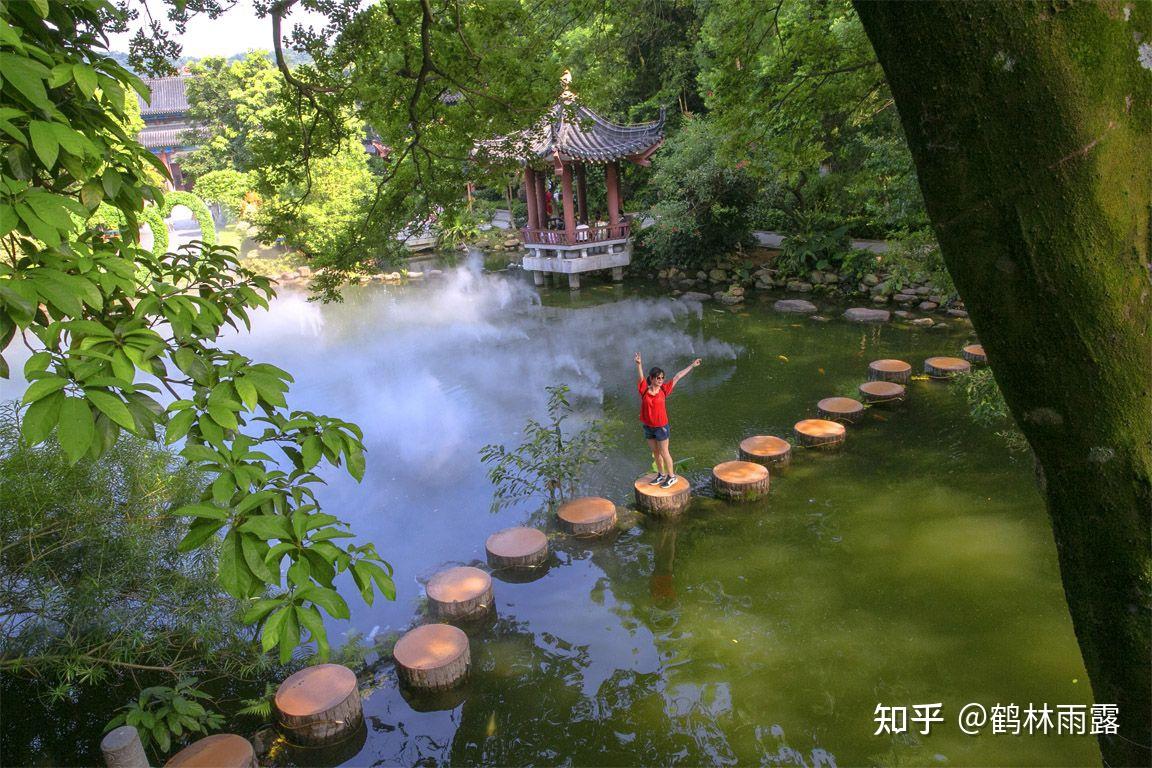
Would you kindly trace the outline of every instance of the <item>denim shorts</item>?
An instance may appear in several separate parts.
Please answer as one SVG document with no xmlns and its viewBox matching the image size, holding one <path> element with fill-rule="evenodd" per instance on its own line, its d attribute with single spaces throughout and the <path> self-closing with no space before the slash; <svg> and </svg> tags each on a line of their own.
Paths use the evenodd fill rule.
<svg viewBox="0 0 1152 768">
<path fill-rule="evenodd" d="M 666 425 L 661 427 L 651 427 L 647 425 L 642 425 L 644 433 L 646 439 L 654 439 L 658 441 L 664 441 L 669 439 L 670 433 L 670 425 Z"/>
</svg>

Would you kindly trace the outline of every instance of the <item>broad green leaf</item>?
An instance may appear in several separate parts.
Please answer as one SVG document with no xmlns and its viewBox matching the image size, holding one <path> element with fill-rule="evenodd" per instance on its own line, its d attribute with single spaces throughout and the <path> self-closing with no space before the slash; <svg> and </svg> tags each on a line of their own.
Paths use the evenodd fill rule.
<svg viewBox="0 0 1152 768">
<path fill-rule="evenodd" d="M 243 616 L 242 621 L 247 624 L 253 624 L 259 622 L 279 606 L 283 605 L 283 601 L 275 599 L 258 599 L 248 609 Z"/>
<path fill-rule="evenodd" d="M 61 446 L 70 462 L 74 464 L 87 452 L 92 442 L 95 432 L 92 412 L 86 400 L 74 397 L 66 397 L 61 407 L 58 434 Z"/>
<path fill-rule="evenodd" d="M 366 560 L 361 560 L 357 565 L 360 570 L 374 581 L 382 594 L 389 600 L 395 600 L 395 586 L 391 576 L 378 564 L 374 562 Z"/>
<path fill-rule="evenodd" d="M 53 393 L 61 390 L 68 384 L 68 380 L 63 378 L 53 376 L 51 377 L 41 378 L 31 383 L 25 392 L 23 398 L 24 403 L 32 403 Z"/>
<path fill-rule="evenodd" d="M 98 83 L 96 71 L 84 64 L 73 64 L 73 76 L 78 87 L 85 96 L 91 98 L 94 93 Z"/>
<path fill-rule="evenodd" d="M 343 619 L 349 618 L 350 612 L 347 604 L 341 596 L 333 589 L 313 585 L 297 591 L 297 595 L 302 599 L 313 602 L 334 618 Z"/>
<path fill-rule="evenodd" d="M 59 391 L 33 403 L 24 413 L 21 422 L 21 431 L 24 438 L 29 444 L 35 445 L 43 442 L 57 425 L 65 396 L 63 392 Z"/>
<path fill-rule="evenodd" d="M 312 435 L 305 439 L 302 446 L 303 463 L 305 469 L 310 469 L 314 467 L 318 464 L 322 454 L 322 445 L 321 440 L 317 435 Z"/>
<path fill-rule="evenodd" d="M 283 608 L 271 614 L 263 627 L 261 637 L 263 651 L 268 652 L 280 642 L 280 628 L 288 613 L 293 612 L 293 605 L 288 605 Z"/>
<path fill-rule="evenodd" d="M 187 435 L 190 428 L 197 416 L 194 410 L 189 409 L 180 411 L 170 419 L 166 427 L 165 436 L 165 444 L 170 445 Z"/>
<path fill-rule="evenodd" d="M 190 526 L 189 531 L 181 541 L 177 548 L 179 552 L 188 552 L 201 546 L 218 531 L 223 527 L 224 521 L 202 518 L 194 521 Z"/>
<path fill-rule="evenodd" d="M 288 520 L 280 515 L 259 515 L 248 518 L 240 527 L 240 531 L 252 533 L 267 541 L 272 540 L 291 541 L 293 536 Z"/>
<path fill-rule="evenodd" d="M 254 587 L 260 583 L 251 572 L 244 557 L 243 553 L 240 533 L 233 529 L 226 534 L 219 551 L 218 568 L 219 581 L 228 593 L 239 600 L 249 597 Z"/>
<path fill-rule="evenodd" d="M 241 550 L 248 568 L 256 578 L 267 584 L 279 584 L 279 574 L 274 574 L 265 563 L 264 558 L 269 548 L 263 540 L 253 535 L 241 535 L 239 539 L 241 543 Z"/>
<path fill-rule="evenodd" d="M 330 652 L 330 648 L 322 617 L 318 611 L 312 606 L 303 607 L 297 606 L 295 610 L 298 621 L 309 633 L 310 639 L 316 643 L 318 655 L 321 661 L 327 661 Z"/>
<path fill-rule="evenodd" d="M 51 169 L 55 164 L 59 151 L 59 144 L 50 124 L 46 122 L 34 120 L 29 123 L 29 131 L 33 149 L 47 169 Z"/>
<path fill-rule="evenodd" d="M 18 54 L 0 52 L 0 67 L 5 83 L 11 83 L 32 105 L 50 111 L 53 107 L 46 94 L 43 81 L 48 75 L 48 70 L 42 65 Z"/>
<path fill-rule="evenodd" d="M 290 608 L 285 611 L 285 617 L 280 626 L 279 644 L 280 648 L 279 657 L 282 664 L 288 663 L 291 659 L 292 653 L 300 641 L 300 631 L 295 610 Z"/>
<path fill-rule="evenodd" d="M 180 507 L 171 513 L 177 516 L 191 516 L 213 520 L 222 521 L 226 520 L 229 516 L 227 509 L 206 504 L 193 504 Z"/>
<path fill-rule="evenodd" d="M 90 390 L 86 389 L 85 394 L 88 399 L 92 403 L 111 420 L 122 427 L 132 432 L 136 432 L 137 428 L 136 423 L 127 405 L 118 397 L 110 393 L 98 390 Z"/>
</svg>

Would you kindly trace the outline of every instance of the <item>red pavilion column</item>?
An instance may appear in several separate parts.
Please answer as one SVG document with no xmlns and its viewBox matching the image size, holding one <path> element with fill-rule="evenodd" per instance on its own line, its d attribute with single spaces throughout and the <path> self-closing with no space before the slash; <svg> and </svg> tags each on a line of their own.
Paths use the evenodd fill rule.
<svg viewBox="0 0 1152 768">
<path fill-rule="evenodd" d="M 619 211 L 620 205 L 618 166 L 617 161 L 612 161 L 605 166 L 606 187 L 609 224 L 614 227 L 620 223 Z M 612 231 L 610 236 L 615 238 L 616 232 Z"/>
<path fill-rule="evenodd" d="M 527 227 L 531 229 L 536 229 L 540 228 L 540 219 L 537 204 L 537 200 L 536 183 L 535 179 L 536 173 L 531 167 L 525 165 L 523 185 L 525 193 L 528 215 Z"/>
<path fill-rule="evenodd" d="M 576 227 L 573 193 L 573 176 L 571 166 L 566 163 L 562 165 L 562 201 L 565 226 L 566 240 L 570 243 L 574 243 Z"/>
<path fill-rule="evenodd" d="M 589 222 L 589 218 L 587 206 L 587 194 L 586 167 L 584 163 L 580 163 L 576 168 L 577 192 L 577 196 L 579 215 L 579 223 L 587 225 Z"/>
<path fill-rule="evenodd" d="M 535 172 L 535 178 L 536 182 L 537 212 L 541 230 L 547 228 L 548 222 L 548 210 L 546 202 L 548 193 L 546 186 L 546 180 L 545 173 L 541 172 Z"/>
</svg>

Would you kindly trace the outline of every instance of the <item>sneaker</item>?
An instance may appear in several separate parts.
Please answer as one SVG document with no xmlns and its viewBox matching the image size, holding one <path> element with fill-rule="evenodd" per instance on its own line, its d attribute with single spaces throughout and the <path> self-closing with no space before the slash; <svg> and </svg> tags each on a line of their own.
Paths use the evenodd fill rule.
<svg viewBox="0 0 1152 768">
<path fill-rule="evenodd" d="M 676 482 L 678 478 L 674 475 L 668 475 L 660 484 L 661 487 L 666 489 L 672 487 Z"/>
<path fill-rule="evenodd" d="M 660 485 L 666 480 L 666 476 L 662 474 L 658 473 L 655 478 L 649 481 L 649 485 Z"/>
</svg>

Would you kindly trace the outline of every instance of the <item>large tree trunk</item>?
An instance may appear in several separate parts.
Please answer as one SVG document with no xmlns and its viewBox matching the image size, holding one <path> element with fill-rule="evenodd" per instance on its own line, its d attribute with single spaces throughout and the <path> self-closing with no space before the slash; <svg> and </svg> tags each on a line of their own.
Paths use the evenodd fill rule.
<svg viewBox="0 0 1152 768">
<path fill-rule="evenodd" d="M 856 0 L 856 7 L 886 73 L 918 171 L 921 188 L 947 264 L 968 309 L 1001 389 L 1038 458 L 1070 611 L 1097 702 L 1119 704 L 1120 736 L 1100 738 L 1109 765 L 1149 764 L 1152 720 L 1150 654 L 1150 512 L 1152 508 L 1152 316 L 1149 298 L 1149 218 L 1152 193 L 1152 71 L 1152 5 L 1139 2 L 926 2 L 897 3 Z"/>
</svg>

